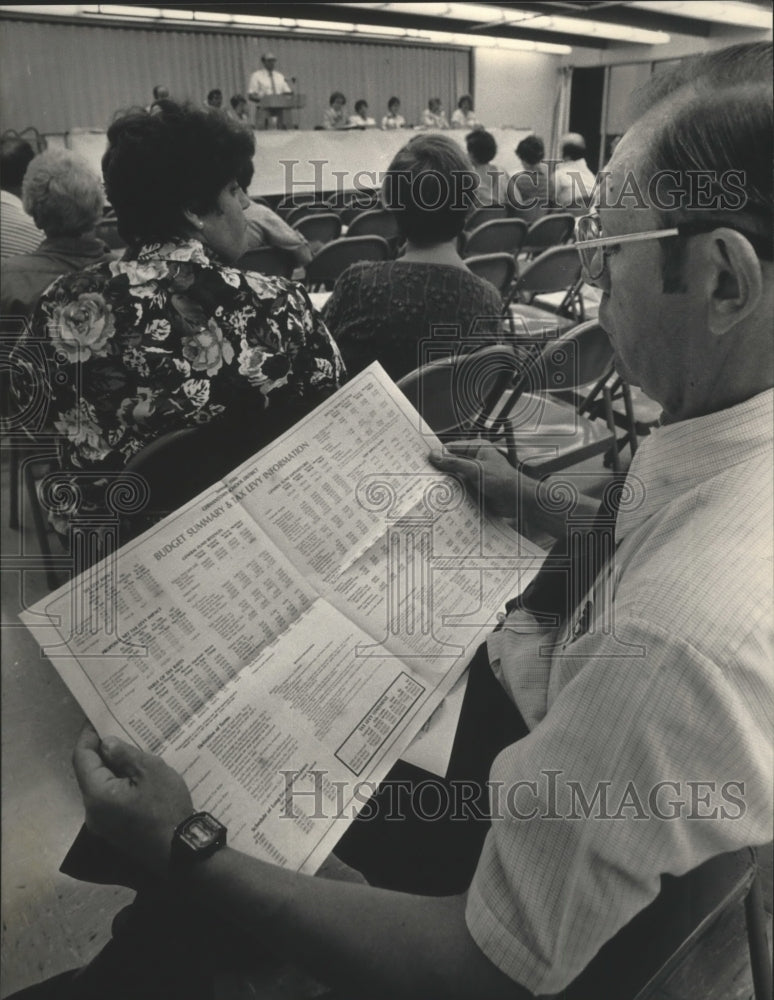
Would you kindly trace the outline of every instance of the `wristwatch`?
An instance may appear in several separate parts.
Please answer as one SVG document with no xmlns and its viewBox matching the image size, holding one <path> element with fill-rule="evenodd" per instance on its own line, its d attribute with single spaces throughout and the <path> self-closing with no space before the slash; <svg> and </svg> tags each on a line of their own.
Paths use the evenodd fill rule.
<svg viewBox="0 0 774 1000">
<path fill-rule="evenodd" d="M 195 812 L 177 826 L 173 835 L 170 854 L 169 873 L 171 878 L 177 878 L 189 871 L 195 864 L 209 857 L 218 850 L 226 846 L 227 838 L 227 828 L 207 812 Z"/>
</svg>

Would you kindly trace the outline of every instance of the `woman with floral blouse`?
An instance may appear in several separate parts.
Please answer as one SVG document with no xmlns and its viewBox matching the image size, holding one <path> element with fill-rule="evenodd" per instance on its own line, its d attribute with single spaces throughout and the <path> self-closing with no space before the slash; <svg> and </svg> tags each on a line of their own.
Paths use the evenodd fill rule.
<svg viewBox="0 0 774 1000">
<path fill-rule="evenodd" d="M 130 459 L 158 437 L 176 429 L 205 424 L 223 425 L 223 438 L 241 459 L 279 434 L 339 386 L 344 372 L 339 352 L 302 286 L 280 277 L 245 272 L 232 266 L 245 251 L 247 199 L 236 178 L 252 167 L 253 133 L 200 110 L 168 103 L 157 113 L 132 112 L 111 124 L 103 166 L 107 196 L 117 214 L 119 231 L 130 246 L 123 258 L 59 278 L 43 294 L 34 313 L 31 332 L 20 342 L 16 369 L 26 366 L 33 386 L 44 384 L 50 403 L 47 430 L 57 433 L 60 468 L 72 472 L 81 494 L 78 508 L 59 513 L 55 525 L 62 530 L 70 517 L 103 510 L 105 490 Z M 44 347 L 31 352 L 31 339 Z M 28 358 L 41 358 L 34 369 Z"/>
</svg>

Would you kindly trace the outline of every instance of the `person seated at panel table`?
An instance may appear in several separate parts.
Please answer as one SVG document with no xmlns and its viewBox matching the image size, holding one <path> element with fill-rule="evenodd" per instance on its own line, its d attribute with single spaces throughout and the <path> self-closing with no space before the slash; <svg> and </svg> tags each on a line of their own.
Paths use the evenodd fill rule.
<svg viewBox="0 0 774 1000">
<path fill-rule="evenodd" d="M 427 108 L 422 112 L 421 121 L 421 126 L 425 128 L 440 129 L 449 129 L 449 124 L 444 110 L 440 98 L 435 97 L 429 99 Z"/>
<path fill-rule="evenodd" d="M 269 246 L 287 252 L 292 258 L 297 267 L 304 267 L 312 260 L 313 248 L 301 233 L 289 225 L 267 205 L 250 200 L 243 210 L 247 224 L 246 243 L 246 251 L 258 249 Z M 247 192 L 253 173 L 252 164 L 243 166 L 238 176 L 240 186 Z"/>
<path fill-rule="evenodd" d="M 233 266 L 246 249 L 248 199 L 239 183 L 250 183 L 254 145 L 253 132 L 201 109 L 166 102 L 157 113 L 131 112 L 110 124 L 102 165 L 107 196 L 115 212 L 120 234 L 129 245 L 122 259 L 58 278 L 39 299 L 28 338 L 42 343 L 49 358 L 66 358 L 55 379 L 36 369 L 28 377 L 51 385 L 50 428 L 58 436 L 60 465 L 79 484 L 78 471 L 88 473 L 80 483 L 84 510 L 102 510 L 105 489 L 130 458 L 161 435 L 180 428 L 211 424 L 221 452 L 234 451 L 234 465 L 291 425 L 338 386 L 344 374 L 340 354 L 302 285 L 277 277 L 242 271 Z M 64 528 L 73 511 L 66 511 L 58 527 Z M 22 373 L 30 367 L 19 357 Z"/>
<path fill-rule="evenodd" d="M 434 135 L 416 136 L 394 156 L 382 185 L 382 200 L 386 209 L 393 212 L 401 236 L 406 240 L 406 250 L 398 260 L 379 262 L 365 261 L 351 265 L 338 279 L 323 314 L 352 375 L 377 359 L 393 379 L 400 378 L 421 364 L 421 343 L 431 335 L 432 325 L 457 324 L 463 337 L 469 334 L 477 318 L 499 317 L 502 307 L 500 295 L 493 285 L 469 271 L 457 252 L 457 242 L 472 202 L 470 194 L 475 184 L 469 162 L 456 142 L 447 137 Z"/>
<path fill-rule="evenodd" d="M 381 128 L 385 130 L 403 129 L 406 125 L 406 120 L 400 113 L 400 109 L 401 103 L 399 97 L 393 96 L 388 102 L 388 114 L 382 117 Z"/>
<path fill-rule="evenodd" d="M 66 149 L 51 149 L 40 154 L 31 161 L 22 183 L 22 200 L 25 210 L 45 234 L 45 238 L 35 250 L 6 259 L 0 272 L 0 313 L 3 317 L 29 315 L 33 310 L 41 293 L 57 276 L 114 259 L 114 255 L 105 243 L 97 238 L 95 228 L 103 213 L 104 198 L 102 181 L 82 157 Z"/>
<path fill-rule="evenodd" d="M 360 99 L 354 104 L 355 113 L 349 117 L 348 124 L 351 128 L 353 126 L 360 127 L 375 127 L 376 123 L 374 119 L 368 115 L 368 104 L 366 100 Z"/>
<path fill-rule="evenodd" d="M 26 140 L 10 135 L 0 140 L 0 259 L 34 250 L 44 237 L 44 233 L 37 227 L 32 219 L 23 208 L 21 197 L 23 180 L 26 170 L 36 154 L 31 145 Z"/>
<path fill-rule="evenodd" d="M 230 99 L 230 106 L 226 111 L 227 119 L 240 123 L 249 125 L 250 123 L 247 100 L 242 93 L 236 93 Z"/>
<path fill-rule="evenodd" d="M 451 128 L 473 128 L 479 124 L 475 116 L 473 108 L 473 102 L 471 96 L 466 94 L 459 98 L 458 105 L 452 114 L 451 119 Z"/>
<path fill-rule="evenodd" d="M 531 134 L 520 141 L 514 151 L 521 162 L 523 169 L 512 175 L 507 184 L 507 201 L 518 212 L 518 216 L 530 224 L 545 215 L 549 206 L 549 170 L 544 162 L 545 152 L 544 142 L 541 137 Z"/>
<path fill-rule="evenodd" d="M 584 137 L 578 133 L 568 133 L 562 138 L 561 149 L 562 161 L 555 168 L 552 180 L 553 202 L 557 207 L 575 210 L 581 210 L 588 207 L 594 196 L 596 179 L 586 163 L 586 145 Z"/>
<path fill-rule="evenodd" d="M 479 128 L 472 131 L 466 136 L 466 144 L 471 163 L 479 178 L 479 184 L 474 193 L 477 203 L 481 205 L 503 204 L 505 176 L 504 172 L 492 162 L 497 153 L 497 145 L 493 136 L 486 130 Z"/>
<path fill-rule="evenodd" d="M 329 107 L 324 111 L 322 125 L 323 129 L 330 130 L 343 129 L 347 127 L 348 123 L 348 118 L 345 111 L 346 97 L 342 92 L 334 91 L 331 95 L 329 101 Z"/>
<path fill-rule="evenodd" d="M 223 96 L 222 91 L 218 88 L 212 88 L 207 94 L 205 105 L 204 104 L 205 109 L 218 113 L 225 116 L 227 112 L 223 108 Z"/>
<path fill-rule="evenodd" d="M 152 93 L 153 99 L 150 105 L 145 109 L 149 111 L 160 101 L 167 100 L 170 98 L 170 90 L 164 85 L 158 84 L 153 87 Z"/>
</svg>

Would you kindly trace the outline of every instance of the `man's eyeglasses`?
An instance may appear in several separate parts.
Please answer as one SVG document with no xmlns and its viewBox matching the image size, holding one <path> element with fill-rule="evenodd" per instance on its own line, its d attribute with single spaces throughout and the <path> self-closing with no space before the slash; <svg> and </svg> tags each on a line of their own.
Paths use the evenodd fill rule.
<svg viewBox="0 0 774 1000">
<path fill-rule="evenodd" d="M 617 251 L 621 244 L 683 236 L 691 236 L 709 232 L 722 227 L 732 228 L 747 238 L 759 256 L 768 260 L 772 259 L 772 243 L 761 236 L 736 227 L 729 226 L 725 221 L 715 220 L 702 220 L 680 223 L 675 227 L 611 236 L 602 236 L 601 220 L 597 214 L 593 213 L 577 218 L 575 226 L 576 248 L 579 252 L 586 279 L 592 282 L 599 280 L 605 271 L 606 259 Z"/>
</svg>

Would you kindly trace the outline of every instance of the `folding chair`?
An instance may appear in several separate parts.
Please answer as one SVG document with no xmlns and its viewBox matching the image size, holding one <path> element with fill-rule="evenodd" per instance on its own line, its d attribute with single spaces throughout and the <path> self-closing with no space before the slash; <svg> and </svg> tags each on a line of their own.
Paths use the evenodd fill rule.
<svg viewBox="0 0 774 1000">
<path fill-rule="evenodd" d="M 504 298 L 507 294 L 515 277 L 516 267 L 514 257 L 505 251 L 498 253 L 491 253 L 465 258 L 465 263 L 470 271 L 494 285 Z"/>
<path fill-rule="evenodd" d="M 296 266 L 292 256 L 288 251 L 271 246 L 267 246 L 247 251 L 237 262 L 236 266 L 245 271 L 252 271 L 268 275 L 275 275 L 290 278 Z"/>
<path fill-rule="evenodd" d="M 506 218 L 506 205 L 493 204 L 478 207 L 472 211 L 466 220 L 464 228 L 466 232 L 470 232 L 487 222 Z"/>
<path fill-rule="evenodd" d="M 315 201 L 292 208 L 285 213 L 284 220 L 291 226 L 296 227 L 299 222 L 304 219 L 321 213 L 330 214 L 331 210 L 327 203 L 320 201 Z"/>
<path fill-rule="evenodd" d="M 571 239 L 574 231 L 575 218 L 571 212 L 563 212 L 547 214 L 533 222 L 529 228 L 522 247 L 522 252 L 532 257 L 539 255 L 546 249 L 563 245 Z"/>
<path fill-rule="evenodd" d="M 577 323 L 585 320 L 585 310 L 581 293 L 582 279 L 580 258 L 575 246 L 550 248 L 526 265 L 515 281 L 506 309 L 517 303 L 516 312 L 522 312 L 521 305 L 530 306 L 537 295 L 564 292 L 564 296 L 559 306 L 539 305 L 526 314 L 534 315 L 534 309 L 539 308 L 573 320 Z"/>
<path fill-rule="evenodd" d="M 584 324 L 562 337 L 542 342 L 529 338 L 520 344 L 500 345 L 424 365 L 397 382 L 440 438 L 449 439 L 480 436 L 504 445 L 510 462 L 530 475 L 540 476 L 564 469 L 609 450 L 617 438 L 613 417 L 602 401 L 603 420 L 590 410 L 591 402 L 585 410 L 550 396 L 550 389 L 566 389 L 609 377 L 612 372 L 613 353 L 608 340 L 597 324 Z M 614 450 L 614 469 L 620 471 L 619 449 Z"/>
<path fill-rule="evenodd" d="M 513 255 L 514 259 L 521 249 L 528 230 L 527 224 L 520 220 L 503 218 L 484 223 L 476 228 L 465 233 L 462 254 L 464 258 L 470 257 L 475 255 L 505 253 Z"/>
<path fill-rule="evenodd" d="M 341 273 L 352 264 L 364 260 L 387 260 L 391 257 L 389 245 L 385 239 L 379 236 L 361 236 L 357 237 L 346 237 L 335 240 L 322 247 L 306 267 L 305 284 L 309 290 L 330 290 Z"/>
<path fill-rule="evenodd" d="M 337 239 L 341 236 L 342 222 L 340 217 L 336 212 L 327 211 L 308 215 L 295 222 L 292 226 L 311 243 L 317 242 L 325 244 Z"/>
</svg>

